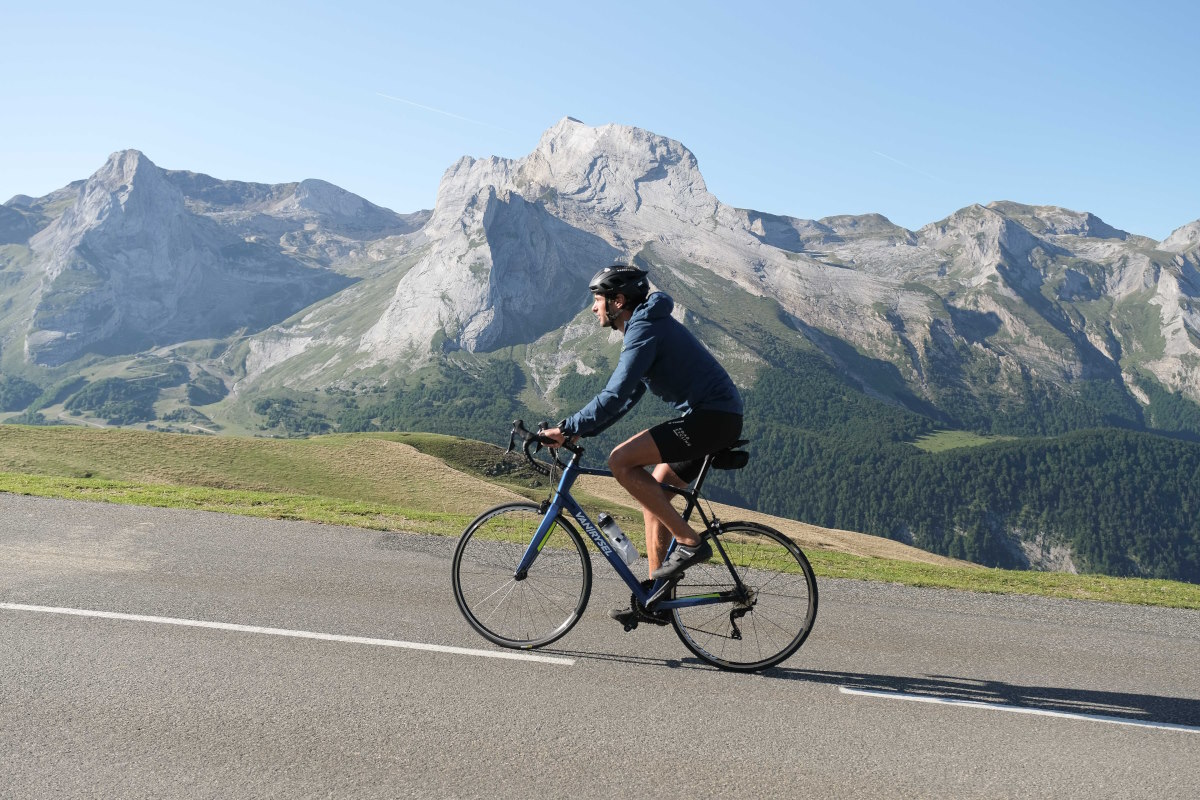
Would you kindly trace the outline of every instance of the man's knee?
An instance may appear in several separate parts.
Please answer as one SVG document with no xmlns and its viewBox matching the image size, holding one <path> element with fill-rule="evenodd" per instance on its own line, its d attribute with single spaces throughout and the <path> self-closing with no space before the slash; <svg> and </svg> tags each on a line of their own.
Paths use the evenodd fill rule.
<svg viewBox="0 0 1200 800">
<path fill-rule="evenodd" d="M 610 469 L 615 472 L 626 471 L 660 463 L 657 447 L 647 432 L 643 432 L 619 445 L 611 452 L 608 461 Z"/>
<path fill-rule="evenodd" d="M 608 466 L 614 473 L 637 468 L 645 465 L 637 463 L 637 459 L 631 449 L 622 445 L 618 445 L 610 454 L 608 461 Z"/>
</svg>

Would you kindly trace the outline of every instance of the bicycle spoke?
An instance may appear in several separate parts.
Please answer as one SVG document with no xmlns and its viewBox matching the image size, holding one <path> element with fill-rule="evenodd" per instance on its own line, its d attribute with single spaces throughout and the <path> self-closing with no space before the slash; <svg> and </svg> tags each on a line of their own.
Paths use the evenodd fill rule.
<svg viewBox="0 0 1200 800">
<path fill-rule="evenodd" d="M 490 619 L 501 607 L 508 608 L 507 601 L 510 596 L 511 596 L 517 585 L 515 580 L 508 585 L 508 590 L 485 620 L 486 621 Z M 497 593 L 494 591 L 488 598 Z"/>
<path fill-rule="evenodd" d="M 754 523 L 732 523 L 723 526 L 721 546 L 724 556 L 707 563 L 702 571 L 693 568 L 694 575 L 675 588 L 673 596 L 678 598 L 693 594 L 716 592 L 740 593 L 739 584 L 748 593 L 743 601 L 729 601 L 707 606 L 677 608 L 673 620 L 677 632 L 685 645 L 704 660 L 725 669 L 756 670 L 778 663 L 800 646 L 811 628 L 816 607 L 816 585 L 807 561 L 782 534 Z"/>
<path fill-rule="evenodd" d="M 458 605 L 471 625 L 485 637 L 502 646 L 523 648 L 543 645 L 563 635 L 578 619 L 587 601 L 591 580 L 590 565 L 582 539 L 560 520 L 556 520 L 520 581 L 514 574 L 529 550 L 529 541 L 543 519 L 536 505 L 516 502 L 487 512 L 471 525 L 461 538 L 455 553 L 452 576 Z"/>
<path fill-rule="evenodd" d="M 545 604 L 549 604 L 555 611 L 565 614 L 569 614 L 571 609 L 560 604 L 544 592 L 539 590 L 536 586 L 530 585 L 528 588 L 531 593 L 537 595 Z"/>
</svg>

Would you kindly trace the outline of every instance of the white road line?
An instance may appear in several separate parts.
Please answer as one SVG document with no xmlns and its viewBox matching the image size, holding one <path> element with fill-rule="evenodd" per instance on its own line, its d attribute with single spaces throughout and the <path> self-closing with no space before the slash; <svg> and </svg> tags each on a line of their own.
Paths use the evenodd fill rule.
<svg viewBox="0 0 1200 800">
<path fill-rule="evenodd" d="M 1045 709 L 920 695 L 906 694 L 898 692 L 853 689 L 844 686 L 839 688 L 843 694 L 917 702 L 957 706 L 1078 720 L 1100 722 L 1130 726 L 1200 733 L 1200 727 L 1179 724 L 1137 720 L 1128 718 L 1100 715 L 1056 711 Z"/>
<path fill-rule="evenodd" d="M 0 610 L 21 611 L 193 627 L 346 643 L 399 648 L 471 656 L 535 662 L 569 666 L 574 664 L 574 659 L 517 652 L 491 651 L 423 643 L 322 633 L 207 621 L 78 609 L 6 603 L 0 603 Z"/>
</svg>

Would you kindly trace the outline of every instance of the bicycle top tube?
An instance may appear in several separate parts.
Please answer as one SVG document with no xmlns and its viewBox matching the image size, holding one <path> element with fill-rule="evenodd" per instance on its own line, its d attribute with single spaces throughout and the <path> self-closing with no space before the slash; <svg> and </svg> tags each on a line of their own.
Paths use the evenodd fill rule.
<svg viewBox="0 0 1200 800">
<path fill-rule="evenodd" d="M 561 514 L 573 519 L 643 605 L 649 605 L 652 598 L 656 598 L 654 605 L 665 609 L 722 602 L 729 599 L 726 595 L 709 593 L 666 600 L 661 596 L 670 580 L 660 579 L 645 585 L 616 552 L 584 509 L 571 494 L 573 483 L 582 474 L 612 477 L 611 471 L 581 467 L 580 461 L 585 451 L 583 447 L 572 447 L 572 459 L 565 466 L 555 494 L 546 507 L 546 514 L 521 566 L 526 569 L 535 557 L 541 539 L 550 529 L 553 520 Z M 694 510 L 699 511 L 706 529 L 715 522 L 707 517 L 699 506 L 699 487 L 703 480 L 699 477 L 695 488 L 681 488 L 661 482 L 661 487 L 686 498 L 687 504 L 682 514 L 685 520 L 689 520 Z M 676 544 L 672 541 L 667 552 L 668 555 Z"/>
<path fill-rule="evenodd" d="M 554 495 L 547 503 L 545 516 L 518 570 L 528 569 L 557 516 L 564 513 L 574 518 L 604 557 L 629 586 L 644 602 L 659 593 L 664 584 L 659 580 L 648 590 L 644 589 L 641 582 L 615 552 L 595 524 L 571 494 L 571 489 L 579 475 L 614 477 L 610 470 L 586 467 L 581 464 L 586 448 L 566 441 L 561 448 L 550 448 L 553 465 L 563 469 Z M 705 455 L 700 472 L 690 487 L 681 487 L 659 481 L 659 486 L 665 491 L 685 498 L 686 504 L 681 514 L 685 521 L 690 521 L 693 513 L 698 511 L 706 529 L 716 522 L 705 514 L 700 506 L 700 489 L 718 453 Z M 513 423 L 513 433 L 510 439 L 510 452 L 517 435 L 523 440 L 522 450 L 526 460 L 544 475 L 553 476 L 552 466 L 534 459 L 531 449 L 550 444 L 537 433 L 528 430 L 520 419 Z M 559 458 L 558 449 L 565 449 L 573 455 L 566 464 Z M 668 549 L 668 554 L 674 546 L 673 541 Z M 740 440 L 735 447 L 745 442 Z"/>
<path fill-rule="evenodd" d="M 568 495 L 576 479 L 581 475 L 588 475 L 602 477 L 615 477 L 610 470 L 586 467 L 581 464 L 582 457 L 586 451 L 583 447 L 571 446 L 572 458 L 563 468 L 563 473 L 557 488 L 557 493 Z M 699 509 L 700 489 L 714 455 L 707 455 L 700 474 L 692 486 L 680 487 L 664 482 L 658 484 L 663 490 L 685 498 L 687 504 L 681 514 L 686 522 L 690 519 L 694 509 Z M 701 514 L 707 526 L 708 519 Z M 562 464 L 555 457 L 556 463 Z"/>
</svg>

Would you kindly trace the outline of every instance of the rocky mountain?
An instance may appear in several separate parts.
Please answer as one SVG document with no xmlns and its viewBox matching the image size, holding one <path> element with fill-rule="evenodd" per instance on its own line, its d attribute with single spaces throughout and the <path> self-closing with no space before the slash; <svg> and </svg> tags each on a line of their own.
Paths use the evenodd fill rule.
<svg viewBox="0 0 1200 800">
<path fill-rule="evenodd" d="M 971 206 L 911 231 L 875 214 L 804 220 L 727 206 L 708 191 L 695 157 L 680 143 L 631 126 L 590 126 L 565 117 L 522 159 L 462 158 L 445 171 L 433 210 L 400 215 L 317 179 L 266 186 L 159 168 L 137 150 L 114 154 L 95 175 L 40 198 L 14 196 L 0 210 L 0 419 L 70 421 L 74 418 L 176 425 L 185 430 L 314 431 L 416 424 L 457 434 L 476 421 L 484 437 L 514 413 L 555 414 L 589 396 L 618 353 L 619 339 L 595 326 L 585 281 L 599 268 L 617 261 L 639 263 L 755 402 L 754 432 L 775 457 L 726 480 L 724 489 L 766 510 L 902 538 L 941 552 L 1008 565 L 1076 564 L 1123 574 L 1200 576 L 1194 523 L 1186 513 L 1200 422 L 1200 219 L 1158 242 L 1119 229 L 1087 212 L 1003 201 Z M 1035 436 L 986 451 L 924 458 L 907 442 L 936 428 Z M 1043 437 L 1070 431 L 1079 436 L 1050 444 Z"/>
<path fill-rule="evenodd" d="M 971 206 L 913 232 L 875 215 L 802 220 L 726 206 L 708 191 L 695 158 L 682 144 L 634 127 L 592 127 L 567 117 L 546 132 L 532 153 L 520 159 L 463 158 L 445 172 L 433 211 L 399 215 L 319 180 L 277 185 L 242 183 L 160 169 L 135 150 L 116 154 L 92 177 L 40 199 L 18 196 L 0 208 L 0 239 L 4 244 L 0 360 L 6 369 L 26 372 L 202 340 L 226 341 L 220 361 L 202 365 L 220 373 L 237 394 L 277 385 L 299 390 L 386 380 L 457 351 L 478 356 L 521 346 L 525 368 L 543 393 L 552 390 L 564 373 L 589 370 L 603 338 L 588 325 L 586 279 L 599 267 L 618 260 L 640 262 L 705 332 L 710 345 L 738 364 L 739 379 L 748 384 L 765 358 L 762 343 L 731 335 L 730 314 L 771 313 L 783 327 L 771 335 L 823 351 L 867 391 L 928 410 L 966 403 L 984 415 L 1042 386 L 1071 394 L 1085 381 L 1106 381 L 1134 400 L 1147 402 L 1146 382 L 1200 401 L 1200 221 L 1182 227 L 1161 243 L 1119 230 L 1086 212 L 1002 202 Z"/>
<path fill-rule="evenodd" d="M 18 196 L 0 208 L 0 241 L 10 245 L 2 261 L 8 297 L 3 300 L 2 339 L 6 368 L 14 362 L 13 345 L 19 343 L 25 364 L 53 368 L 94 355 L 128 355 L 154 347 L 196 340 L 238 337 L 262 330 L 354 283 L 357 250 L 366 243 L 418 229 L 426 215 L 403 217 L 319 180 L 276 186 L 216 181 L 206 176 L 161 170 L 142 154 L 131 150 L 114 154 L 96 174 L 39 200 Z"/>
<path fill-rule="evenodd" d="M 1003 202 L 971 206 L 913 232 L 876 215 L 800 220 L 725 206 L 708 191 L 693 155 L 679 143 L 629 126 L 590 127 L 567 117 L 545 133 L 534 152 L 521 159 L 462 159 L 446 171 L 430 221 L 391 251 L 410 260 L 385 283 L 391 299 L 353 330 L 350 307 L 318 314 L 275 328 L 251 344 L 254 377 L 298 387 L 313 379 L 313 370 L 289 371 L 286 363 L 319 343 L 318 328 L 340 329 L 339 351 L 321 353 L 335 381 L 370 367 L 420 364 L 450 349 L 482 354 L 517 344 L 534 344 L 526 363 L 544 388 L 554 386 L 556 371 L 585 363 L 596 343 L 567 325 L 587 304 L 583 283 L 596 268 L 617 259 L 646 265 L 661 287 L 707 287 L 684 312 L 721 323 L 720 295 L 768 299 L 796 337 L 821 348 L 870 389 L 895 394 L 881 384 L 902 384 L 915 399 L 938 406 L 948 393 L 972 396 L 983 411 L 1044 383 L 1071 393 L 1079 380 L 1103 379 L 1144 400 L 1139 383 L 1151 378 L 1170 390 L 1200 401 L 1197 223 L 1182 228 L 1161 244 L 1117 229 L 1089 213 Z M 752 363 L 761 356 L 744 340 L 710 341 Z M 886 365 L 884 381 L 868 373 Z"/>
</svg>

